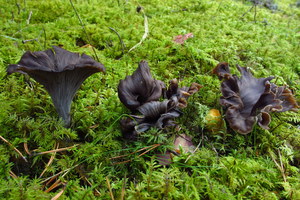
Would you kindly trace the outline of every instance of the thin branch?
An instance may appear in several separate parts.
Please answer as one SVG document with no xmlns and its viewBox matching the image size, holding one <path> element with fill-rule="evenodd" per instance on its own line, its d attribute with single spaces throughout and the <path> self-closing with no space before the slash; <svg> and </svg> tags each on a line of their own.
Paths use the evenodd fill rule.
<svg viewBox="0 0 300 200">
<path fill-rule="evenodd" d="M 47 193 L 54 189 L 55 188 L 63 184 L 65 184 L 59 179 L 57 180 L 56 181 L 56 182 L 51 185 L 45 192 Z M 70 170 L 74 168 L 74 167 L 67 169 L 67 171 L 60 177 L 62 178 L 69 173 Z M 77 164 L 75 167 L 78 166 Z"/>
<path fill-rule="evenodd" d="M 278 148 L 278 152 L 280 163 L 281 169 L 283 176 L 285 182 L 287 182 L 285 173 L 285 169 L 282 161 L 282 157 L 279 149 Z"/>
<path fill-rule="evenodd" d="M 8 141 L 0 135 L 0 139 L 1 139 L 16 151 L 22 158 L 25 162 L 28 162 L 25 156 L 16 148 Z"/>
<path fill-rule="evenodd" d="M 110 160 L 124 157 L 128 156 L 133 154 L 147 149 L 151 147 L 153 147 L 153 145 L 145 147 L 144 147 L 136 151 L 132 152 L 129 154 L 118 156 L 110 158 Z"/>
<path fill-rule="evenodd" d="M 54 175 L 47 178 L 40 183 L 48 182 L 46 181 L 51 180 L 55 178 L 66 171 L 70 169 L 68 169 L 63 171 L 62 171 Z M 48 183 L 45 184 L 48 185 Z"/>
<path fill-rule="evenodd" d="M 16 3 L 16 5 L 18 9 L 18 15 L 19 15 L 21 10 L 20 5 L 19 3 Z"/>
<path fill-rule="evenodd" d="M 142 151 L 145 150 L 146 150 L 146 151 L 138 155 L 138 157 L 140 157 L 152 150 L 161 145 L 162 144 L 153 144 L 153 145 L 145 147 L 142 148 L 136 151 L 132 152 L 129 154 L 118 156 L 110 158 L 110 160 L 120 158 L 126 157 Z M 133 160 L 131 159 L 129 159 L 127 160 L 114 163 L 113 164 L 113 165 L 120 164 L 128 163 L 129 162 Z"/>
<path fill-rule="evenodd" d="M 32 39 L 22 40 L 23 45 L 24 44 L 28 42 L 37 41 L 38 41 L 38 38 L 36 38 Z"/>
<path fill-rule="evenodd" d="M 135 49 L 136 48 L 140 45 L 141 45 L 143 41 L 147 38 L 149 32 L 148 25 L 148 20 L 146 15 L 144 13 L 144 22 L 145 32 L 142 38 L 139 43 L 138 43 L 131 48 L 128 52 L 128 53 Z"/>
</svg>

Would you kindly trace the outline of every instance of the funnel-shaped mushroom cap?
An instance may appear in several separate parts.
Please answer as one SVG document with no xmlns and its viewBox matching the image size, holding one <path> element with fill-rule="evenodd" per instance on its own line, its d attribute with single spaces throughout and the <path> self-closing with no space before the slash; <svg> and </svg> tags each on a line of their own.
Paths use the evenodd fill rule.
<svg viewBox="0 0 300 200">
<path fill-rule="evenodd" d="M 121 127 L 124 137 L 128 138 L 132 138 L 136 137 L 138 133 L 144 132 L 153 127 L 160 129 L 176 125 L 173 120 L 182 114 L 179 108 L 187 107 L 187 100 L 189 96 L 197 92 L 202 86 L 196 83 L 192 83 L 190 87 L 186 87 L 178 88 L 178 81 L 175 79 L 171 80 L 168 90 L 165 90 L 165 84 L 161 81 L 153 79 L 151 75 L 149 67 L 146 61 L 141 61 L 137 70 L 131 76 L 127 76 L 125 80 L 121 80 L 118 87 L 118 94 L 121 101 L 124 105 L 133 111 L 137 111 L 142 115 L 130 115 L 130 117 L 124 118 L 121 121 Z M 158 101 L 162 95 L 167 99 L 162 102 Z"/>
<path fill-rule="evenodd" d="M 229 64 L 225 62 L 223 62 L 219 63 L 213 70 L 212 73 L 217 75 L 221 81 L 224 77 L 226 79 L 230 78 L 231 74 L 230 73 Z"/>
<path fill-rule="evenodd" d="M 226 109 L 226 119 L 229 123 L 230 127 L 242 134 L 246 134 L 252 131 L 253 126 L 257 122 L 263 128 L 268 129 L 268 125 L 271 121 L 270 112 L 281 112 L 290 110 L 295 111 L 299 108 L 290 90 L 283 86 L 279 87 L 276 85 L 269 82 L 274 77 L 260 78 L 254 78 L 246 67 L 241 67 L 237 65 L 238 70 L 242 73 L 240 78 L 235 75 L 230 74 L 228 63 L 220 63 L 213 71 L 220 79 L 224 79 L 221 85 L 221 91 L 223 95 L 220 100 L 221 105 Z"/>
<path fill-rule="evenodd" d="M 122 131 L 125 137 L 129 138 L 134 137 L 139 133 L 144 132 L 153 127 L 160 129 L 171 126 L 175 126 L 173 119 L 178 117 L 181 115 L 181 111 L 176 108 L 176 106 L 178 103 L 176 98 L 170 100 L 166 100 L 162 102 L 156 101 L 149 102 L 144 104 L 137 109 L 143 115 L 130 115 L 130 118 L 125 118 L 121 120 L 121 125 Z"/>
<path fill-rule="evenodd" d="M 97 72 L 104 72 L 105 68 L 101 63 L 97 62 L 85 54 L 73 53 L 53 45 L 53 49 L 49 49 L 44 51 L 30 52 L 29 51 L 24 54 L 18 64 L 12 64 L 8 66 L 7 72 L 10 74 L 15 72 L 26 73 L 38 82 L 43 85 L 49 93 L 56 109 L 59 115 L 65 122 L 66 126 L 70 126 L 70 109 L 72 100 L 76 92 L 85 79 Z"/>
<path fill-rule="evenodd" d="M 190 96 L 199 91 L 202 87 L 200 84 L 193 82 L 190 87 L 185 86 L 181 88 L 179 88 L 178 81 L 177 79 L 172 79 L 170 82 L 169 86 L 165 93 L 166 98 L 170 99 L 171 98 L 175 98 L 175 96 L 178 100 L 178 107 L 183 108 L 187 107 L 187 100 L 189 97 Z"/>
<path fill-rule="evenodd" d="M 137 70 L 130 76 L 126 76 L 125 80 L 121 80 L 118 87 L 118 95 L 122 103 L 128 108 L 135 111 L 138 107 L 147 102 L 153 101 L 157 101 L 162 95 L 162 91 L 165 87 L 165 85 L 162 81 L 156 80 L 152 78 L 148 64 L 146 61 L 141 61 Z"/>
</svg>

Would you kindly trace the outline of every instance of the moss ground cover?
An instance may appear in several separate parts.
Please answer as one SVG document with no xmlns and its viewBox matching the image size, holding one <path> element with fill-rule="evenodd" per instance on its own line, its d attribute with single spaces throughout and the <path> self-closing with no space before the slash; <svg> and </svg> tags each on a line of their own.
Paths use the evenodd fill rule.
<svg viewBox="0 0 300 200">
<path fill-rule="evenodd" d="M 273 113 L 269 131 L 255 126 L 251 134 L 243 135 L 235 132 L 223 123 L 222 128 L 212 130 L 206 126 L 206 116 L 210 109 L 217 109 L 222 112 L 222 108 L 219 104 L 220 90 L 220 80 L 210 72 L 221 61 L 249 67 L 255 77 L 275 76 L 274 82 L 278 85 L 288 85 L 294 92 L 295 97 L 299 105 L 300 75 L 300 10 L 295 0 L 275 1 L 279 9 L 273 11 L 259 5 L 252 8 L 252 2 L 235 0 L 194 0 L 174 1 L 86 0 L 47 0 L 43 1 L 27 0 L 0 0 L 0 135 L 9 142 L 0 139 L 0 199 L 48 199 L 52 198 L 71 199 L 300 199 L 300 112 Z M 180 84 L 185 85 L 196 82 L 203 86 L 199 92 L 190 97 L 188 107 L 184 109 L 182 117 L 175 120 L 180 128 L 165 130 L 152 129 L 142 134 L 135 140 L 125 140 L 120 130 L 119 120 L 131 113 L 118 99 L 117 88 L 119 81 L 134 71 L 141 60 L 147 60 L 154 78 L 166 82 L 175 78 L 181 80 Z M 8 65 L 17 63 L 25 51 L 41 51 L 49 48 L 53 45 L 60 46 L 70 51 L 85 53 L 104 64 L 107 74 L 94 74 L 85 81 L 75 96 L 72 105 L 72 120 L 70 128 L 64 128 L 63 122 L 59 120 L 50 98 L 45 89 L 31 78 L 20 74 L 7 76 L 6 71 Z M 159 166 L 156 156 L 172 146 L 174 138 L 181 134 L 186 134 L 193 138 L 193 143 L 199 148 L 193 153 L 184 153 L 173 157 L 173 163 L 168 166 Z M 173 42 L 174 36 L 192 33 L 194 37 L 189 39 L 182 45 Z M 130 52 L 128 51 L 140 41 L 145 32 L 145 24 L 149 31 L 144 41 Z M 67 147 L 71 147 L 58 152 L 48 151 Z M 22 158 L 14 148 L 18 149 L 27 159 Z M 138 13 L 137 7 L 143 7 Z"/>
</svg>

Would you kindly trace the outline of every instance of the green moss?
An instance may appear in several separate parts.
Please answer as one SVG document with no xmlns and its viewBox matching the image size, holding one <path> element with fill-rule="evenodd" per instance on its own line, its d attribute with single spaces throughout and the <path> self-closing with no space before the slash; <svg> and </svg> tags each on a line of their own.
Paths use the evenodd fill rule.
<svg viewBox="0 0 300 200">
<path fill-rule="evenodd" d="M 220 81 L 210 73 L 214 66 L 221 61 L 248 66 L 256 77 L 275 76 L 276 84 L 287 85 L 294 91 L 298 103 L 300 86 L 299 43 L 299 31 L 300 9 L 295 6 L 296 0 L 275 1 L 279 9 L 275 11 L 259 6 L 249 11 L 253 3 L 246 1 L 223 0 L 211 1 L 207 0 L 163 1 L 134 1 L 116 0 L 102 1 L 92 0 L 84 1 L 80 0 L 72 1 L 84 25 L 84 29 L 69 1 L 65 0 L 46 1 L 22 0 L 13 1 L 0 0 L 0 50 L 0 135 L 6 139 L 26 156 L 29 163 L 25 163 L 18 153 L 8 144 L 0 139 L 0 199 L 49 199 L 63 189 L 62 185 L 48 193 L 44 192 L 53 182 L 46 186 L 44 180 L 60 172 L 59 180 L 66 185 L 61 199 L 111 199 L 106 177 L 108 177 L 114 197 L 119 198 L 124 194 L 126 199 L 299 199 L 300 140 L 299 113 L 273 113 L 269 131 L 256 126 L 251 134 L 244 136 L 236 133 L 226 126 L 219 132 L 213 135 L 205 126 L 205 117 L 208 110 L 212 108 L 222 110 L 218 102 L 221 95 L 219 91 Z M 117 91 L 119 81 L 132 73 L 141 59 L 148 60 L 154 78 L 167 82 L 174 78 L 181 80 L 180 85 L 188 85 L 193 82 L 203 85 L 202 89 L 189 100 L 189 104 L 181 118 L 177 120 L 181 129 L 177 130 L 159 131 L 154 128 L 134 141 L 123 140 L 119 125 L 119 119 L 130 112 L 119 101 Z M 61 45 L 68 50 L 87 54 L 99 59 L 107 69 L 107 74 L 95 74 L 85 81 L 76 95 L 72 104 L 72 124 L 70 129 L 64 128 L 56 113 L 49 96 L 42 86 L 29 77 L 18 74 L 7 76 L 5 72 L 8 64 L 17 63 L 24 52 L 28 50 L 34 51 L 45 50 L 53 45 Z M 195 154 L 183 154 L 175 158 L 173 164 L 167 167 L 160 166 L 156 160 L 156 154 L 164 151 L 172 145 L 175 135 L 185 133 L 192 136 L 195 145 L 201 144 Z M 52 162 L 43 175 L 39 178 L 53 153 L 28 155 L 24 148 L 27 143 L 30 152 L 41 152 L 55 149 L 58 142 L 60 148 L 80 144 L 66 151 L 57 152 Z M 128 53 L 128 50 L 140 41 L 144 33 L 144 13 L 147 17 L 149 33 L 141 45 Z M 176 44 L 172 41 L 175 36 L 192 32 L 194 36 L 181 45 Z M 142 150 L 157 143 L 162 145 L 142 155 Z M 93 52 L 86 44 L 94 45 L 97 56 Z M 137 13 L 136 7 L 141 5 L 144 11 Z M 121 44 L 119 37 L 110 27 L 117 31 L 123 43 Z M 13 178 L 9 172 L 13 172 L 19 177 Z M 276 162 L 284 169 L 283 175 Z"/>
</svg>

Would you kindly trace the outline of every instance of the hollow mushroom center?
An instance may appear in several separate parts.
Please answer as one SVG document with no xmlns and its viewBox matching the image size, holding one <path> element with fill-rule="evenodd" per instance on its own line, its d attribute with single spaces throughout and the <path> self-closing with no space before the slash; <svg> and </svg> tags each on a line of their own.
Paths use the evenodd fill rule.
<svg viewBox="0 0 300 200">
<path fill-rule="evenodd" d="M 265 89 L 265 85 L 264 81 L 252 79 L 247 78 L 249 79 L 242 78 L 239 82 L 238 84 L 240 96 L 242 100 L 244 108 L 241 110 L 241 114 L 246 117 L 246 116 L 250 116 L 251 112 L 253 107 L 259 99 L 262 94 L 263 94 Z"/>
</svg>

